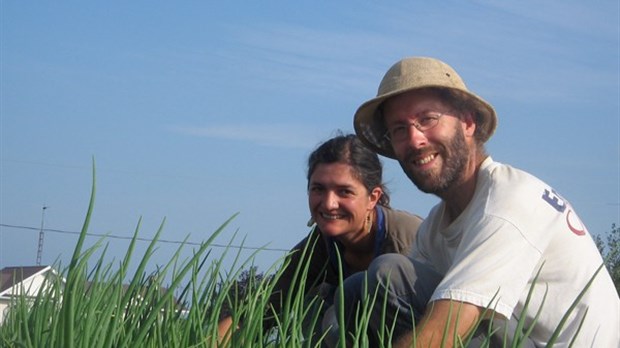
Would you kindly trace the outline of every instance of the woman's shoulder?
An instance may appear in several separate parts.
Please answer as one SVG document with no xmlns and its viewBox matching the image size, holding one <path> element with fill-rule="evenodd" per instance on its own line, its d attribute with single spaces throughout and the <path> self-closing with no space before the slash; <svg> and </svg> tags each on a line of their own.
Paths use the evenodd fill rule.
<svg viewBox="0 0 620 348">
<path fill-rule="evenodd" d="M 412 225 L 419 226 L 423 220 L 419 215 L 414 214 L 407 211 L 389 208 L 381 207 L 385 217 L 386 228 L 397 227 L 405 227 L 408 229 L 410 229 Z"/>
<path fill-rule="evenodd" d="M 386 253 L 392 252 L 404 254 L 408 254 L 414 242 L 419 228 L 423 220 L 422 218 L 417 215 L 405 211 L 386 208 L 382 207 L 383 213 L 384 213 L 385 235 L 383 243 L 383 252 Z"/>
</svg>

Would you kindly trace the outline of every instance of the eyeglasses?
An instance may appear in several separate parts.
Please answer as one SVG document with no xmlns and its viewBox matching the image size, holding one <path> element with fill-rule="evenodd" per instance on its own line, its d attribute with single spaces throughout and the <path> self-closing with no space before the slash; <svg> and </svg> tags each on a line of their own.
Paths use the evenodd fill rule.
<svg viewBox="0 0 620 348">
<path fill-rule="evenodd" d="M 409 128 L 412 126 L 419 130 L 420 132 L 424 132 L 430 130 L 438 124 L 440 118 L 446 114 L 434 112 L 429 112 L 420 115 L 414 119 L 411 123 L 405 124 L 398 124 L 393 127 L 388 129 L 384 136 L 389 140 L 395 142 L 399 142 L 407 140 L 409 136 Z"/>
</svg>

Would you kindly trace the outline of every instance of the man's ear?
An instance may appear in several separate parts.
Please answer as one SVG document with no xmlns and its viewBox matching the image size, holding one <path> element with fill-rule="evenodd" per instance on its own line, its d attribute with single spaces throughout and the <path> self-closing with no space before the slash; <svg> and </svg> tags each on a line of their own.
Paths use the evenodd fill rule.
<svg viewBox="0 0 620 348">
<path fill-rule="evenodd" d="M 467 137 L 473 137 L 477 126 L 475 120 L 475 115 L 471 112 L 466 112 L 462 114 L 461 121 L 463 128 L 464 135 Z"/>
</svg>

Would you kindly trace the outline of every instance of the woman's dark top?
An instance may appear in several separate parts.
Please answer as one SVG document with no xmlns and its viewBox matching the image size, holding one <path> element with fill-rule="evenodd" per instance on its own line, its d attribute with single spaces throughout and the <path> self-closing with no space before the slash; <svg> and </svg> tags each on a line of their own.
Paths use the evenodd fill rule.
<svg viewBox="0 0 620 348">
<path fill-rule="evenodd" d="M 310 234 L 295 246 L 291 251 L 289 262 L 276 284 L 271 295 L 270 302 L 276 313 L 280 311 L 283 302 L 289 291 L 303 291 L 307 295 L 313 288 L 325 283 L 330 285 L 337 286 L 339 277 L 338 266 L 338 253 L 343 263 L 343 280 L 352 274 L 342 258 L 344 254 L 343 246 L 333 238 L 324 236 L 316 226 Z M 388 253 L 397 253 L 408 255 L 414 242 L 417 231 L 422 221 L 421 217 L 402 211 L 389 209 L 381 206 L 376 207 L 378 229 L 375 235 L 375 247 L 373 259 L 380 255 Z M 308 263 L 305 281 L 300 281 L 302 273 L 305 269 L 306 261 Z"/>
</svg>

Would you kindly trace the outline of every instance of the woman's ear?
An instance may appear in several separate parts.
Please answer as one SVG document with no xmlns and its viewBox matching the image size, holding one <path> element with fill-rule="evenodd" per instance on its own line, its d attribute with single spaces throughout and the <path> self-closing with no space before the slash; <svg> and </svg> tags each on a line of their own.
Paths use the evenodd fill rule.
<svg viewBox="0 0 620 348">
<path fill-rule="evenodd" d="M 369 197 L 369 205 L 368 209 L 374 209 L 374 208 L 379 201 L 383 193 L 382 189 L 380 187 L 376 187 L 370 192 Z"/>
</svg>

